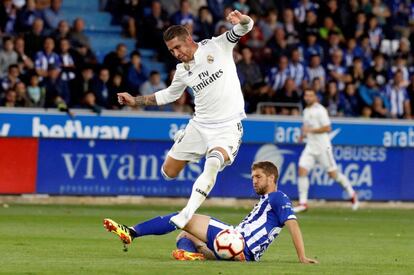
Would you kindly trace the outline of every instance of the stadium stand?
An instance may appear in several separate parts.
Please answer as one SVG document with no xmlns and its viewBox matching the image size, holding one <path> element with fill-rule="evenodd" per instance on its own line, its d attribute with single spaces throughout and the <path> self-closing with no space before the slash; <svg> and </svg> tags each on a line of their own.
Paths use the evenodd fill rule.
<svg viewBox="0 0 414 275">
<path fill-rule="evenodd" d="M 83 93 L 76 88 L 81 81 L 85 66 L 91 68 L 90 82 L 97 82 L 99 69 L 115 62 L 117 69 L 111 68 L 108 85 L 103 94 L 107 101 L 113 100 L 116 87 L 123 89 L 131 87 L 127 74 L 134 75 L 130 58 L 133 51 L 139 51 L 139 62 L 135 62 L 135 73 L 144 73 L 147 81 L 150 71 L 157 71 L 166 85 L 170 82 L 176 63 L 164 45 L 162 39 L 162 32 L 173 23 L 186 25 L 196 41 L 225 32 L 229 27 L 223 19 L 228 12 L 235 8 L 247 13 L 256 21 L 255 28 L 241 40 L 234 52 L 248 113 L 295 115 L 301 110 L 301 96 L 305 88 L 317 89 L 321 102 L 328 108 L 331 116 L 412 118 L 414 102 L 413 50 L 414 36 L 414 3 L 399 0 L 345 1 L 330 0 L 326 1 L 297 0 L 293 1 L 226 1 L 208 0 L 201 1 L 181 0 L 166 1 L 134 0 L 97 0 L 93 1 L 73 0 L 30 0 L 24 1 L 2 0 L 0 8 L 2 48 L 0 52 L 1 104 L 8 106 L 59 107 L 63 110 L 85 106 L 83 96 L 98 97 L 97 91 L 87 89 Z M 39 92 L 31 87 L 29 81 L 34 72 L 39 75 L 40 87 L 46 89 L 46 99 L 43 106 L 38 102 Z M 49 36 L 54 39 L 51 51 L 59 56 L 56 61 L 46 62 L 48 54 L 42 41 Z M 14 102 L 15 84 L 20 81 L 26 85 L 17 96 L 18 100 Z M 69 38 L 70 46 L 65 54 L 61 44 L 61 38 Z M 191 90 L 187 90 L 184 103 L 191 107 Z M 54 71 L 58 73 L 56 85 L 48 82 Z M 64 86 L 68 86 L 69 95 L 59 95 Z M 122 108 L 106 102 L 102 108 Z M 18 64 L 18 73 L 13 75 L 14 70 L 12 64 Z M 139 88 L 131 93 L 139 94 Z"/>
</svg>

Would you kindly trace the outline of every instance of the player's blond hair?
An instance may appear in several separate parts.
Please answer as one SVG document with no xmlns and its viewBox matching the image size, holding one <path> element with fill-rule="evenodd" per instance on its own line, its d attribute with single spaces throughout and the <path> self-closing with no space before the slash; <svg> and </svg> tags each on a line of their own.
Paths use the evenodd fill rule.
<svg viewBox="0 0 414 275">
<path fill-rule="evenodd" d="M 275 178 L 275 182 L 277 182 L 279 175 L 278 169 L 272 162 L 268 161 L 262 161 L 258 162 L 252 163 L 251 170 L 262 169 L 264 173 L 268 176 L 273 175 Z"/>
<path fill-rule="evenodd" d="M 163 37 L 164 41 L 169 41 L 177 37 L 181 39 L 184 39 L 190 35 L 190 34 L 187 29 L 183 26 L 179 25 L 174 25 L 167 28 L 163 34 Z"/>
</svg>

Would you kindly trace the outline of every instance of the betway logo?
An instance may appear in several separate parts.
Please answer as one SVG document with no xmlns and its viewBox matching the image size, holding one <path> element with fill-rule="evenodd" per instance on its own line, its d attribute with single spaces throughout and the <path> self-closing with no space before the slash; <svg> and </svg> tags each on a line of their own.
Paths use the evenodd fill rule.
<svg viewBox="0 0 414 275">
<path fill-rule="evenodd" d="M 5 125 L 4 123 L 0 129 L 0 136 L 4 137 L 8 136 L 8 135 L 10 128 L 11 125 L 7 123 L 5 123 Z"/>
<path fill-rule="evenodd" d="M 96 126 L 82 125 L 82 122 L 78 120 L 70 120 L 66 121 L 65 125 L 53 125 L 49 127 L 41 122 L 39 117 L 34 117 L 32 123 L 32 137 L 46 137 L 69 138 L 88 138 L 111 139 L 127 139 L 129 134 L 130 128 L 126 126 L 122 127 L 104 125 L 100 126 Z"/>
</svg>

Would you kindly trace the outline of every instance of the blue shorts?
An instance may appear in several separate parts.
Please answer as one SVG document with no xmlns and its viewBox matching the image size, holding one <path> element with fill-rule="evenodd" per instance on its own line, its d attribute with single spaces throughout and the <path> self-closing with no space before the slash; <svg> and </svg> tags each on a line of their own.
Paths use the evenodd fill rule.
<svg viewBox="0 0 414 275">
<path fill-rule="evenodd" d="M 215 255 L 218 260 L 221 260 L 214 250 L 214 241 L 218 233 L 224 229 L 228 229 L 229 228 L 234 229 L 234 227 L 219 220 L 214 218 L 210 218 L 209 227 L 208 225 L 207 234 L 207 246 Z M 246 245 L 243 251 L 246 259 L 246 261 L 254 261 L 254 257 Z"/>
</svg>

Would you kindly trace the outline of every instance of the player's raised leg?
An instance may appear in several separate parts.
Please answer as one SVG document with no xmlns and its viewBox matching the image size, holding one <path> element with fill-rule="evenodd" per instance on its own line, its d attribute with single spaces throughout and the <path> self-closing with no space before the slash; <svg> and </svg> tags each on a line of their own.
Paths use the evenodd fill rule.
<svg viewBox="0 0 414 275">
<path fill-rule="evenodd" d="M 201 205 L 204 201 L 214 186 L 215 184 L 217 175 L 220 170 L 229 159 L 227 152 L 223 148 L 217 147 L 209 151 L 206 156 L 206 159 L 203 171 L 200 175 L 195 182 L 193 186 L 191 195 L 187 204 L 185 208 L 177 215 L 171 218 L 171 223 L 172 223 L 179 228 L 184 228 L 196 211 Z"/>
<path fill-rule="evenodd" d="M 347 193 L 350 198 L 352 205 L 352 209 L 356 211 L 359 207 L 359 201 L 358 196 L 356 192 L 353 188 L 350 182 L 346 176 L 336 170 L 330 172 L 328 172 L 329 176 L 340 184 Z"/>
<path fill-rule="evenodd" d="M 295 207 L 293 209 L 295 213 L 303 212 L 307 210 L 308 208 L 307 201 L 308 203 L 308 194 L 309 186 L 308 171 L 306 168 L 299 166 L 298 190 L 299 196 L 299 205 Z"/>
</svg>

